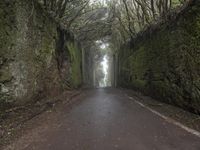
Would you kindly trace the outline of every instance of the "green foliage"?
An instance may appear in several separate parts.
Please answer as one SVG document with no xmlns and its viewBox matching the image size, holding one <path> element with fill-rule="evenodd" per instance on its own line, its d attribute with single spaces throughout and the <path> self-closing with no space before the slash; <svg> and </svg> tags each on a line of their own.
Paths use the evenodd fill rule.
<svg viewBox="0 0 200 150">
<path fill-rule="evenodd" d="M 71 61 L 71 86 L 75 88 L 79 87 L 80 86 L 82 82 L 82 78 L 81 63 L 81 56 L 82 54 L 80 49 L 77 45 L 77 44 L 71 41 L 69 41 L 68 40 L 67 45 L 69 52 L 71 60 L 70 63 Z"/>
</svg>

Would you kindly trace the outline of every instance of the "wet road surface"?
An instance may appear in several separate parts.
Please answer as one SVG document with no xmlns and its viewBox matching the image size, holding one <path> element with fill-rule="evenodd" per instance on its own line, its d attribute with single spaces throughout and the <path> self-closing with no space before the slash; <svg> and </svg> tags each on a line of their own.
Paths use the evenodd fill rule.
<svg viewBox="0 0 200 150">
<path fill-rule="evenodd" d="M 127 97 L 125 91 L 117 89 L 96 89 L 90 90 L 84 92 L 80 99 L 82 99 L 76 104 L 69 110 L 68 106 L 64 107 L 60 113 L 58 118 L 53 122 L 54 126 L 38 136 L 36 141 L 29 141 L 25 139 L 27 143 L 23 148 L 25 150 L 200 150 L 200 138 L 191 134 L 175 125 L 169 123 L 160 117 L 139 105 Z"/>
</svg>

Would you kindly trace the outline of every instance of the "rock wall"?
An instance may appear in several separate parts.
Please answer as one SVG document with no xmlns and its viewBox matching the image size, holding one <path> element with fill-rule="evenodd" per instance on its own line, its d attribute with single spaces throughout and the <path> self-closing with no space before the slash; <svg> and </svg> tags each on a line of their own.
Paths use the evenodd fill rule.
<svg viewBox="0 0 200 150">
<path fill-rule="evenodd" d="M 82 47 L 81 47 L 79 42 L 74 38 L 73 34 L 68 31 L 58 27 L 57 31 L 58 33 L 58 38 L 56 41 L 56 52 L 58 67 L 62 81 L 62 85 L 67 88 L 79 88 L 82 84 L 83 80 L 82 69 Z"/>
<path fill-rule="evenodd" d="M 38 3 L 28 0 L 1 0 L 0 3 L 0 89 L 0 109 L 15 104 L 20 104 L 39 99 L 48 96 L 53 96 L 59 93 L 65 87 L 78 87 L 81 83 L 81 50 L 77 45 L 77 43 L 71 35 L 65 30 L 61 30 L 57 23 L 45 13 Z"/>
<path fill-rule="evenodd" d="M 94 79 L 95 81 L 94 76 L 94 60 L 93 60 L 95 56 L 94 51 L 91 47 L 83 50 L 84 54 L 83 52 L 84 60 L 83 58 L 84 62 L 84 71 L 83 75 L 84 79 L 84 85 L 87 87 L 93 87 L 95 86 Z"/>
<path fill-rule="evenodd" d="M 194 1 L 191 5 L 183 11 L 174 19 L 152 30 L 147 31 L 144 35 L 140 36 L 129 44 L 122 46 L 122 47 L 119 53 L 119 85 L 126 87 L 134 88 L 163 101 L 174 104 L 196 113 L 200 113 L 200 2 Z"/>
<path fill-rule="evenodd" d="M 76 40 L 75 42 L 74 38 L 70 38 L 72 39 L 68 39 L 66 42 L 67 49 L 69 53 L 70 59 L 70 63 L 71 67 L 70 68 L 70 75 L 69 78 L 70 76 L 69 84 L 70 82 L 70 87 L 74 88 L 78 88 L 82 83 L 82 52 L 79 50 L 82 50 L 80 45 Z"/>
</svg>

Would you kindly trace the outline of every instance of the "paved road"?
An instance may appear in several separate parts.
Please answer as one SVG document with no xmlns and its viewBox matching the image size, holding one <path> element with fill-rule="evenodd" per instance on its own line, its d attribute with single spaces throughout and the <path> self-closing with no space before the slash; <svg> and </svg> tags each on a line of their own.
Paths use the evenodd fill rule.
<svg viewBox="0 0 200 150">
<path fill-rule="evenodd" d="M 54 127 L 47 130 L 43 133 L 34 141 L 23 139 L 27 142 L 23 149 L 26 150 L 98 150 L 200 150 L 200 138 L 199 138 L 172 124 L 166 121 L 155 114 L 144 108 L 139 105 L 125 96 L 125 92 L 118 89 L 97 89 L 95 90 L 90 90 L 85 92 L 81 100 L 70 109 L 68 109 L 68 106 L 63 106 L 64 108 L 54 123 Z"/>
</svg>

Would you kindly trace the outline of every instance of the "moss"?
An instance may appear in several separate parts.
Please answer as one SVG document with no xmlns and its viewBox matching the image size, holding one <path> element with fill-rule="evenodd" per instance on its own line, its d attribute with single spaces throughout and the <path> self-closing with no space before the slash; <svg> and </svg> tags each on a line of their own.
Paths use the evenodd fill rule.
<svg viewBox="0 0 200 150">
<path fill-rule="evenodd" d="M 55 57 L 55 39 L 53 38 L 57 36 L 57 25 L 52 19 L 48 17 L 40 7 L 34 2 L 34 12 L 33 9 L 33 5 L 32 1 L 26 0 L 12 0 L 8 1 L 6 0 L 2 0 L 0 3 L 0 84 L 1 88 L 0 95 L 0 105 L 9 102 L 13 104 L 22 104 L 30 101 L 31 100 L 36 100 L 37 95 L 46 95 L 50 96 L 54 94 L 61 88 L 60 81 L 59 71 L 57 67 L 57 63 Z"/>
<path fill-rule="evenodd" d="M 81 58 L 82 58 L 81 56 L 82 54 L 76 43 L 72 41 L 68 41 L 67 44 L 67 45 L 69 52 L 71 60 L 71 86 L 76 88 L 80 86 L 82 82 L 82 78 L 81 63 Z"/>
<path fill-rule="evenodd" d="M 142 80 L 136 79 L 132 81 L 132 83 L 134 87 L 139 89 L 140 90 L 144 90 L 146 86 L 147 82 L 144 80 Z"/>
<path fill-rule="evenodd" d="M 119 83 L 128 87 L 135 87 L 142 91 L 162 100 L 163 101 L 175 104 L 179 106 L 190 110 L 194 112 L 200 112 L 200 99 L 199 101 L 200 93 L 199 87 L 200 75 L 200 32 L 200 4 L 196 4 L 182 14 L 178 20 L 170 25 L 162 25 L 159 30 L 152 34 L 149 38 L 145 38 L 136 43 L 132 49 L 126 46 L 122 46 L 123 49 L 118 54 L 124 56 L 119 58 L 120 65 L 119 72 Z M 132 51 L 131 55 L 127 53 Z"/>
<path fill-rule="evenodd" d="M 7 70 L 3 69 L 5 70 L 1 70 L 0 73 L 0 83 L 3 83 L 8 82 L 12 80 L 12 76 L 8 69 Z"/>
</svg>

